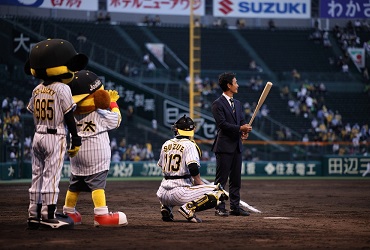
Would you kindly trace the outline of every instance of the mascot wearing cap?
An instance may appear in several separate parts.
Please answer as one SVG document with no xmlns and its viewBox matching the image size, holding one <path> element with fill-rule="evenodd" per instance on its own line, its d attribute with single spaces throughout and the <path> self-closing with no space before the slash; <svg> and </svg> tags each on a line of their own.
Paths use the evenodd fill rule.
<svg viewBox="0 0 370 250">
<path fill-rule="evenodd" d="M 123 212 L 109 212 L 106 202 L 105 189 L 111 157 L 111 151 L 108 131 L 119 127 L 121 122 L 121 115 L 117 103 L 119 96 L 117 91 L 111 90 L 106 91 L 101 81 L 94 72 L 83 70 L 76 73 L 74 78 L 69 85 L 72 92 L 73 98 L 77 105 L 74 115 L 77 124 L 78 134 L 82 139 L 82 146 L 78 155 L 71 159 L 71 169 L 70 184 L 66 195 L 65 204 L 63 208 L 63 213 L 73 219 L 75 224 L 81 224 L 82 219 L 80 214 L 76 209 L 77 202 L 80 192 L 91 192 L 94 205 L 94 226 L 99 227 L 115 227 L 124 226 L 128 224 L 126 216 Z"/>
<path fill-rule="evenodd" d="M 65 151 L 67 147 L 66 139 L 67 135 L 66 127 L 71 137 L 71 148 L 67 151 L 70 157 L 76 156 L 81 146 L 81 138 L 77 133 L 77 129 L 73 114 L 76 105 L 72 98 L 70 87 L 67 84 L 73 79 L 75 71 L 84 69 L 87 64 L 88 59 L 85 55 L 77 53 L 71 43 L 62 39 L 49 39 L 37 43 L 32 49 L 24 68 L 26 73 L 42 80 L 40 84 L 34 88 L 27 109 L 33 114 L 35 129 L 32 147 L 32 182 L 29 192 L 30 198 L 28 224 L 28 229 L 38 229 L 39 227 L 56 229 L 61 228 L 73 228 L 74 224 L 72 220 L 67 216 L 56 213 L 56 206 L 59 193 L 59 185 L 64 159 Z"/>
</svg>

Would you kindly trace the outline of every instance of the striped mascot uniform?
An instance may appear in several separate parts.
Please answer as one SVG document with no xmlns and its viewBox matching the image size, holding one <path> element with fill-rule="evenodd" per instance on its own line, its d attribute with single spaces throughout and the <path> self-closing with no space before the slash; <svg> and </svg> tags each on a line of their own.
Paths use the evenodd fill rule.
<svg viewBox="0 0 370 250">
<path fill-rule="evenodd" d="M 70 159 L 71 167 L 70 185 L 67 192 L 63 209 L 63 213 L 66 214 L 74 220 L 75 224 L 81 224 L 82 219 L 80 214 L 76 209 L 77 202 L 80 192 L 91 192 L 92 198 L 94 205 L 94 226 L 99 227 L 115 227 L 124 226 L 128 224 L 126 216 L 123 212 L 109 212 L 106 202 L 105 190 L 107 178 L 111 160 L 111 151 L 108 131 L 119 127 L 121 122 L 121 115 L 117 103 L 119 96 L 117 91 L 111 90 L 106 91 L 101 81 L 94 72 L 83 70 L 76 73 L 75 77 L 69 85 L 71 89 L 74 101 L 78 104 L 74 116 L 77 124 L 78 134 L 82 139 L 82 146 L 78 156 Z"/>
</svg>

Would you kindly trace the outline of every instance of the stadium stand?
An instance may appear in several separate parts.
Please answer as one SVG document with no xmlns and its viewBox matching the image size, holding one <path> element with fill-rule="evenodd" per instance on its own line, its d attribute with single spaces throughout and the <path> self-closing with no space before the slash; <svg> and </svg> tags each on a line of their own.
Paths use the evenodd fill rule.
<svg viewBox="0 0 370 250">
<path fill-rule="evenodd" d="M 350 86 L 358 85 L 357 79 L 360 75 L 352 65 L 350 74 L 342 75 L 335 66 L 329 63 L 329 58 L 336 58 L 339 54 L 334 40 L 333 48 L 327 48 L 308 39 L 313 29 L 285 29 L 279 28 L 274 31 L 263 29 L 246 29 L 234 30 L 207 27 L 202 29 L 201 34 L 202 40 L 202 78 L 204 83 L 207 78 L 217 83 L 217 74 L 229 70 L 237 72 L 238 80 L 240 85 L 238 99 L 252 104 L 258 100 L 261 89 L 253 89 L 248 82 L 250 76 L 259 76 L 264 84 L 270 76 L 268 72 L 272 72 L 277 79 L 266 102 L 267 107 L 270 111 L 268 117 L 257 119 L 255 129 L 272 140 L 277 138 L 276 132 L 282 127 L 287 128 L 294 133 L 294 140 L 301 140 L 305 133 L 310 130 L 311 120 L 291 113 L 287 104 L 287 100 L 281 98 L 280 88 L 285 84 L 290 85 L 294 98 L 301 84 L 325 82 L 330 86 L 335 86 L 336 82 L 343 82 Z M 21 30 L 33 36 L 37 33 L 45 37 L 56 37 L 72 40 L 78 49 L 77 39 L 78 35 L 82 30 L 87 39 L 82 52 L 87 54 L 100 67 L 110 68 L 120 74 L 124 63 L 129 62 L 132 66 L 142 67 L 142 57 L 147 51 L 144 43 L 151 42 L 160 42 L 165 44 L 181 62 L 187 65 L 189 60 L 189 32 L 188 27 L 153 27 L 136 26 L 132 24 L 124 25 L 111 25 L 107 23 L 100 23 L 59 19 L 47 19 L 24 17 L 18 17 L 11 20 L 15 28 L 19 24 Z M 325 104 L 332 110 L 339 110 L 343 118 L 343 123 L 350 123 L 369 124 L 369 118 L 365 115 L 370 109 L 369 96 L 364 93 L 356 91 L 348 91 L 335 87 L 328 90 L 324 98 Z M 29 94 L 36 83 L 22 73 L 22 63 L 13 58 L 10 65 L 13 70 L 8 70 L 9 65 L 3 63 L 0 68 L 1 79 L 1 98 L 8 96 L 16 96 L 25 100 L 29 99 Z M 129 134 L 124 130 L 119 134 L 112 134 L 119 139 L 127 136 L 128 144 L 143 143 L 150 137 L 154 149 L 159 148 L 165 137 L 172 134 L 167 128 L 159 128 L 159 132 L 154 132 L 151 127 L 151 121 L 138 116 L 134 123 L 127 123 Z M 145 87 L 159 91 L 168 96 L 185 102 L 189 100 L 188 87 L 185 79 L 186 74 L 176 79 L 171 72 L 170 78 L 151 78 L 145 81 Z M 215 97 L 221 94 L 220 89 L 212 89 L 212 94 L 203 95 L 203 108 L 205 113 L 210 114 L 210 105 Z M 254 59 L 253 54 L 258 55 L 261 60 L 263 72 L 248 72 L 249 62 Z M 165 61 L 169 67 L 169 72 L 176 71 L 180 64 L 165 52 Z M 301 82 L 294 82 L 291 73 L 293 69 L 297 69 L 301 74 Z M 1 41 L 8 44 L 9 39 L 8 29 L 2 29 L 3 36 Z M 370 40 L 368 33 L 364 32 L 359 35 L 363 41 Z M 238 39 L 230 32 L 238 32 L 243 39 Z M 161 70 L 167 71 L 156 61 Z M 0 20 L 3 28 L 6 20 Z"/>
</svg>

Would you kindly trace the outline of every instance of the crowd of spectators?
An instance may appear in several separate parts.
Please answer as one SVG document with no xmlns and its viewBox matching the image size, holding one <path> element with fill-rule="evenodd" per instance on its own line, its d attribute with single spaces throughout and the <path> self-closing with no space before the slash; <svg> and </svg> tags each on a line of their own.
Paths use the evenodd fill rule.
<svg viewBox="0 0 370 250">
<path fill-rule="evenodd" d="M 339 110 L 333 110 L 325 104 L 326 86 L 322 83 L 318 84 L 306 83 L 302 83 L 299 89 L 295 92 L 291 92 L 288 86 L 282 87 L 280 92 L 281 98 L 287 101 L 288 108 L 292 114 L 299 118 L 310 119 L 311 127 L 303 136 L 302 141 L 309 142 L 328 142 L 333 143 L 333 149 L 332 153 L 337 154 L 358 154 L 362 152 L 361 143 L 370 141 L 370 130 L 368 124 L 361 124 L 356 123 L 352 124 L 348 123 L 343 124 L 343 118 Z M 280 139 L 287 138 L 283 131 L 280 131 Z M 339 143 L 342 142 L 348 142 L 353 143 L 348 145 Z"/>
<path fill-rule="evenodd" d="M 113 137 L 110 144 L 112 153 L 112 162 L 116 163 L 122 161 L 154 161 L 154 155 L 152 146 L 151 142 L 148 142 L 144 144 L 131 144 L 127 145 L 126 140 L 127 139 L 123 138 L 118 142 L 116 138 Z"/>
<path fill-rule="evenodd" d="M 22 152 L 21 145 L 21 141 L 23 138 L 24 142 L 23 155 L 24 159 L 31 159 L 31 136 L 22 134 L 24 133 L 23 125 L 21 121 L 21 115 L 26 112 L 26 108 L 23 100 L 20 100 L 16 97 L 11 98 L 6 96 L 2 101 L 2 105 L 0 121 L 0 127 L 2 138 L 3 145 L 2 154 L 3 161 L 16 161 L 20 157 Z"/>
</svg>

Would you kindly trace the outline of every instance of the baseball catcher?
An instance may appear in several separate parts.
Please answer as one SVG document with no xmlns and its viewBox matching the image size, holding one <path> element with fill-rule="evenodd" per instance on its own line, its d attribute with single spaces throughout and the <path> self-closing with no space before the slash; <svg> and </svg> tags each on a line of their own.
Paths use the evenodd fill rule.
<svg viewBox="0 0 370 250">
<path fill-rule="evenodd" d="M 215 207 L 219 201 L 227 200 L 228 198 L 221 185 L 205 185 L 202 180 L 199 172 L 201 151 L 197 145 L 191 139 L 194 135 L 195 125 L 192 119 L 184 115 L 174 124 L 173 129 L 175 137 L 165 142 L 162 146 L 159 160 L 157 165 L 162 168 L 163 175 L 163 179 L 157 192 L 157 196 L 161 204 L 161 213 L 163 221 L 174 221 L 174 217 L 172 211 L 174 206 L 180 206 L 178 212 L 185 217 L 188 221 L 198 223 L 203 221 L 200 218 L 196 217 L 195 212 L 206 210 Z"/>
<path fill-rule="evenodd" d="M 82 219 L 80 213 L 75 209 L 80 192 L 91 192 L 94 207 L 94 226 L 107 227 L 113 227 L 124 226 L 128 224 L 126 216 L 123 212 L 109 212 L 106 203 L 105 188 L 111 157 L 111 151 L 108 131 L 119 127 L 121 122 L 121 115 L 116 101 L 120 98 L 117 91 L 110 90 L 106 91 L 101 81 L 94 72 L 83 70 L 76 73 L 74 79 L 69 85 L 71 88 L 73 98 L 77 105 L 74 115 L 77 125 L 78 134 L 82 139 L 82 146 L 78 155 L 70 160 L 71 168 L 70 184 L 67 192 L 63 209 L 63 213 L 72 218 L 76 224 L 81 224 Z"/>
<path fill-rule="evenodd" d="M 37 43 L 32 49 L 24 68 L 26 73 L 42 80 L 40 84 L 34 88 L 27 108 L 33 115 L 35 130 L 32 146 L 32 182 L 29 191 L 30 201 L 28 211 L 28 229 L 49 228 L 73 228 L 74 224 L 70 218 L 61 214 L 56 214 L 56 207 L 59 194 L 59 185 L 65 152 L 67 145 L 66 137 L 67 133 L 66 126 L 71 136 L 71 148 L 67 151 L 70 157 L 75 157 L 81 147 L 81 139 L 78 135 L 75 121 L 73 115 L 73 111 L 76 106 L 72 98 L 70 87 L 67 85 L 73 78 L 75 71 L 81 70 L 87 65 L 88 59 L 85 55 L 77 53 L 71 43 L 65 40 L 59 39 L 49 39 Z"/>
</svg>

